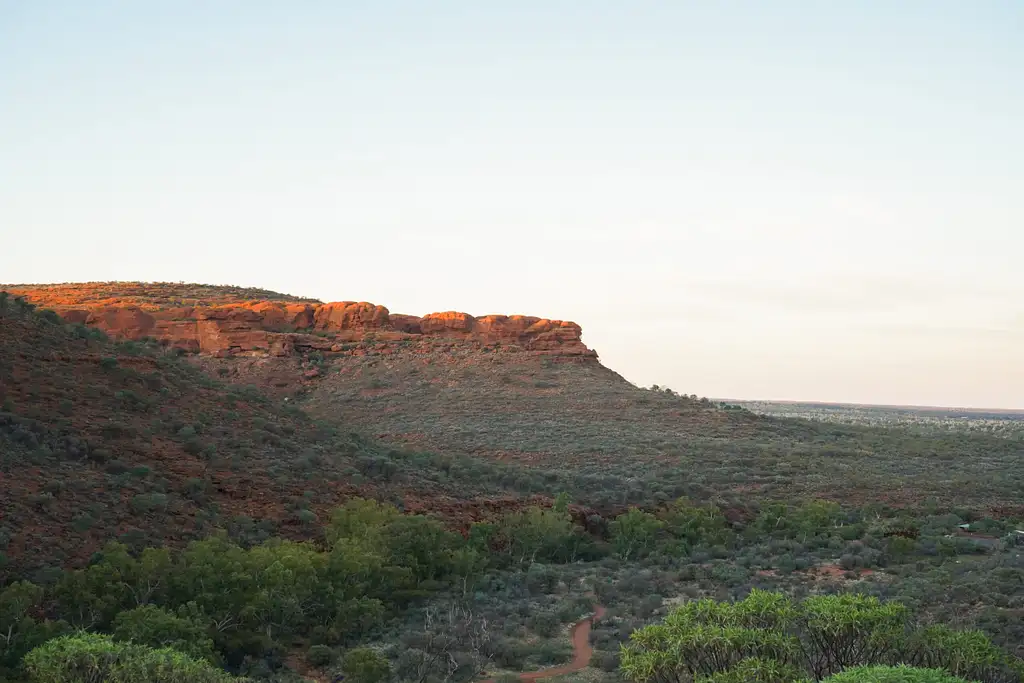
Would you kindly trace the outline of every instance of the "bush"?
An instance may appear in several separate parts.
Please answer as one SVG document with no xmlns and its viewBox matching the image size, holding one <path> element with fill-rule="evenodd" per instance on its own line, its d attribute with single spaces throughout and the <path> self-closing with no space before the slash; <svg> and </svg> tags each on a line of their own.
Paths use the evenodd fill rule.
<svg viewBox="0 0 1024 683">
<path fill-rule="evenodd" d="M 529 653 L 526 645 L 517 640 L 509 638 L 498 638 L 490 643 L 489 649 L 495 664 L 500 667 L 510 669 L 522 669 Z"/>
<path fill-rule="evenodd" d="M 336 654 L 334 650 L 328 646 L 324 645 L 314 645 L 309 648 L 306 656 L 307 662 L 313 666 L 320 667 L 326 666 L 332 664 L 336 658 Z"/>
<path fill-rule="evenodd" d="M 868 666 L 849 669 L 825 679 L 825 683 L 966 683 L 965 679 L 953 676 L 944 671 L 935 669 L 921 669 L 901 665 L 896 667 L 884 666 Z"/>
<path fill-rule="evenodd" d="M 636 631 L 621 652 L 623 674 L 636 683 L 651 683 L 682 672 L 709 683 L 740 683 L 751 680 L 783 683 L 795 679 L 782 669 L 810 674 L 815 680 L 854 667 L 895 662 L 907 662 L 993 683 L 1018 680 L 1022 663 L 994 645 L 982 632 L 959 631 L 937 626 L 916 628 L 908 609 L 899 603 L 884 603 L 873 597 L 851 594 L 810 596 L 799 602 L 780 594 L 754 590 L 746 599 L 735 603 L 719 603 L 709 599 L 685 603 L 666 617 L 663 624 L 647 626 Z M 928 677 L 906 679 L 913 681 L 932 681 Z M 839 681 L 861 680 L 854 677 Z"/>
<path fill-rule="evenodd" d="M 800 673 L 795 667 L 774 660 L 751 657 L 740 661 L 730 669 L 707 676 L 699 676 L 695 678 L 695 683 L 800 683 Z"/>
<path fill-rule="evenodd" d="M 347 679 L 353 683 L 380 683 L 388 679 L 391 673 L 388 660 L 380 653 L 370 648 L 363 647 L 350 650 L 346 654 L 341 668 Z"/>
<path fill-rule="evenodd" d="M 130 505 L 133 511 L 137 514 L 145 514 L 157 510 L 166 508 L 168 504 L 168 495 L 161 493 L 149 493 L 145 494 L 138 494 L 131 499 Z"/>
<path fill-rule="evenodd" d="M 525 574 L 525 582 L 527 587 L 531 594 L 535 595 L 548 594 L 555 592 L 559 579 L 558 573 L 548 566 L 539 564 L 534 564 L 530 566 Z"/>
<path fill-rule="evenodd" d="M 560 622 L 556 614 L 548 612 L 537 612 L 528 619 L 527 625 L 530 630 L 544 638 L 551 638 L 557 633 L 560 626 Z"/>
<path fill-rule="evenodd" d="M 660 531 L 664 527 L 664 523 L 651 514 L 634 508 L 619 516 L 609 526 L 616 553 L 620 558 L 627 560 L 642 557 L 651 551 Z"/>
<path fill-rule="evenodd" d="M 319 520 L 316 514 L 310 510 L 302 509 L 294 513 L 295 518 L 300 522 L 304 524 L 312 524 Z"/>
<path fill-rule="evenodd" d="M 620 662 L 620 657 L 618 653 L 614 652 L 595 650 L 592 655 L 590 661 L 590 666 L 606 672 L 614 672 L 619 668 Z"/>
<path fill-rule="evenodd" d="M 560 664 L 570 661 L 573 655 L 572 648 L 566 644 L 552 641 L 548 641 L 536 645 L 533 652 L 533 657 L 540 665 L 545 666 Z"/>
<path fill-rule="evenodd" d="M 198 659 L 216 662 L 213 642 L 206 633 L 207 625 L 204 620 L 197 615 L 190 615 L 184 609 L 177 614 L 153 605 L 145 605 L 118 614 L 114 620 L 113 633 L 115 640 L 130 642 L 155 648 L 168 647 Z"/>
<path fill-rule="evenodd" d="M 0 681 L 4 680 L 4 669 L 17 669 L 23 655 L 35 647 L 64 632 L 68 626 L 63 622 L 38 621 L 32 616 L 41 608 L 44 593 L 42 588 L 26 581 L 19 581 L 11 584 L 0 590 Z M 0 552 L 0 570 L 5 562 L 5 555 Z M 4 544 L 4 532 L 0 528 L 0 547 Z"/>
<path fill-rule="evenodd" d="M 35 683 L 137 683 L 144 681 L 151 683 L 223 683 L 240 680 L 202 660 L 197 660 L 170 648 L 154 649 L 133 643 L 114 642 L 109 636 L 83 633 L 54 639 L 32 650 L 24 658 L 25 667 Z"/>
</svg>

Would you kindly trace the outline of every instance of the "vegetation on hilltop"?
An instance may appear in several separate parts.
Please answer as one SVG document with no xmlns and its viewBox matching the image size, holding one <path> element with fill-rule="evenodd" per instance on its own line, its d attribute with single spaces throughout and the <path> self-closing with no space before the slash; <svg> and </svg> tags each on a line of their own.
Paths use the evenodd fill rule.
<svg viewBox="0 0 1024 683">
<path fill-rule="evenodd" d="M 321 303 L 316 299 L 293 296 L 259 288 L 251 288 L 223 285 L 211 285 L 191 283 L 131 282 L 93 282 L 88 283 L 32 284 L 0 285 L 0 289 L 17 296 L 30 296 L 35 304 L 46 307 L 71 306 L 79 305 L 93 307 L 123 305 L 136 305 L 148 308 L 187 306 L 210 306 L 266 300 L 294 303 Z"/>
</svg>

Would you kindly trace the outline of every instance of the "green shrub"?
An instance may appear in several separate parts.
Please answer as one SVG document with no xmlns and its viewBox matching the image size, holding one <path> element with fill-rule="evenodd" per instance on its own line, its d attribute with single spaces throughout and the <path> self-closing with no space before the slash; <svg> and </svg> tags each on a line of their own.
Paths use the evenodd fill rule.
<svg viewBox="0 0 1024 683">
<path fill-rule="evenodd" d="M 317 515 L 313 511 L 306 509 L 296 510 L 294 514 L 295 518 L 300 522 L 304 524 L 314 524 L 318 519 Z"/>
<path fill-rule="evenodd" d="M 145 605 L 117 614 L 113 626 L 113 636 L 115 640 L 129 642 L 156 648 L 168 647 L 198 659 L 215 662 L 214 645 L 206 632 L 207 626 L 206 620 L 192 610 L 192 615 L 185 607 L 177 614 L 153 605 Z"/>
<path fill-rule="evenodd" d="M 956 631 L 943 627 L 916 628 L 908 610 L 900 604 L 862 595 L 815 595 L 798 602 L 780 594 L 755 590 L 744 601 L 720 603 L 707 599 L 685 603 L 666 617 L 664 622 L 636 630 L 621 651 L 621 673 L 636 683 L 649 683 L 672 678 L 683 672 L 697 680 L 720 683 L 749 680 L 788 681 L 778 669 L 769 676 L 766 667 L 789 667 L 817 679 L 854 667 L 899 662 L 911 663 L 993 683 L 1019 680 L 1022 663 L 997 647 L 979 631 Z M 742 669 L 753 666 L 759 673 Z"/>
<path fill-rule="evenodd" d="M 551 638 L 557 633 L 561 625 L 557 615 L 550 612 L 540 611 L 530 616 L 527 622 L 528 628 L 535 633 L 545 638 Z"/>
<path fill-rule="evenodd" d="M 79 533 L 83 533 L 91 529 L 96 522 L 96 519 L 87 513 L 83 513 L 76 516 L 72 521 L 72 528 Z"/>
<path fill-rule="evenodd" d="M 645 556 L 653 548 L 664 523 L 653 515 L 634 508 L 619 516 L 609 525 L 616 553 L 623 561 Z"/>
<path fill-rule="evenodd" d="M 796 667 L 773 660 L 753 657 L 742 660 L 728 670 L 716 673 L 709 676 L 697 676 L 694 683 L 796 683 L 800 677 L 800 672 Z"/>
<path fill-rule="evenodd" d="M 133 511 L 137 514 L 144 514 L 161 509 L 166 509 L 168 502 L 168 497 L 165 493 L 155 493 L 139 494 L 132 498 L 130 504 Z"/>
<path fill-rule="evenodd" d="M 570 661 L 573 655 L 572 648 L 567 644 L 555 641 L 548 641 L 540 643 L 534 647 L 533 657 L 540 665 L 545 666 L 560 664 Z"/>
<path fill-rule="evenodd" d="M 116 642 L 109 636 L 81 632 L 77 634 L 53 639 L 29 652 L 24 659 L 25 667 L 35 683 L 173 683 L 223 683 L 240 680 L 204 661 L 195 659 L 170 648 L 156 649 L 133 643 Z"/>
<path fill-rule="evenodd" d="M 520 641 L 510 638 L 504 638 L 503 637 L 495 640 L 490 643 L 490 653 L 492 654 L 494 663 L 499 667 L 517 670 L 523 668 L 527 657 L 529 653 L 528 647 Z"/>
<path fill-rule="evenodd" d="M 39 622 L 32 616 L 39 611 L 43 598 L 43 589 L 27 581 L 19 581 L 11 584 L 0 590 L 0 680 L 3 680 L 4 670 L 17 668 L 23 655 L 33 648 L 51 638 L 62 633 L 68 627 L 62 622 Z M 0 552 L 0 569 L 4 563 L 4 555 Z"/>
<path fill-rule="evenodd" d="M 589 666 L 600 669 L 606 672 L 614 672 L 619 668 L 620 662 L 620 658 L 618 653 L 599 650 L 595 650 L 591 657 Z"/>
<path fill-rule="evenodd" d="M 364 647 L 350 650 L 346 653 L 341 667 L 347 679 L 353 683 L 381 683 L 389 678 L 391 673 L 389 662 L 382 654 L 373 649 Z"/>
<path fill-rule="evenodd" d="M 845 670 L 826 679 L 825 683 L 967 683 L 965 679 L 953 676 L 942 670 L 915 668 L 901 665 L 896 667 L 886 666 L 864 666 Z"/>
<path fill-rule="evenodd" d="M 679 541 L 681 549 L 701 545 L 707 546 L 724 545 L 728 543 L 731 535 L 724 514 L 715 505 L 696 505 L 685 499 L 679 499 L 666 511 L 661 515 L 667 531 Z"/>
<path fill-rule="evenodd" d="M 313 666 L 320 667 L 326 666 L 332 664 L 336 658 L 336 653 L 331 647 L 324 645 L 314 645 L 309 648 L 306 657 L 307 662 Z"/>
</svg>

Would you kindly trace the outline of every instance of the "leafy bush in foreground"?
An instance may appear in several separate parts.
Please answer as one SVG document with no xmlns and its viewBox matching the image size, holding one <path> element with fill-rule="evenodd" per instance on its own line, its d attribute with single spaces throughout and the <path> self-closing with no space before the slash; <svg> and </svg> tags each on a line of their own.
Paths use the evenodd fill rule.
<svg viewBox="0 0 1024 683">
<path fill-rule="evenodd" d="M 25 656 L 25 665 L 33 680 L 38 683 L 139 683 L 143 681 L 151 683 L 225 683 L 244 680 L 232 676 L 204 661 L 195 659 L 169 648 L 155 649 L 132 643 L 119 643 L 104 635 L 80 633 L 55 639 L 36 648 Z"/>
<path fill-rule="evenodd" d="M 905 606 L 860 595 L 817 595 L 796 603 L 782 594 L 755 590 L 744 601 L 723 604 L 707 599 L 686 603 L 667 616 L 663 623 L 638 629 L 621 649 L 621 671 L 635 683 L 661 683 L 697 680 L 719 683 L 747 680 L 781 683 L 795 680 L 793 674 L 800 671 L 816 680 L 858 666 L 869 664 L 904 664 L 923 666 L 990 683 L 1020 682 L 1024 667 L 1021 662 L 1009 656 L 978 631 L 954 631 L 945 627 L 916 628 Z"/>
<path fill-rule="evenodd" d="M 965 679 L 953 676 L 941 670 L 915 668 L 902 665 L 897 667 L 883 666 L 868 666 L 849 669 L 826 679 L 826 683 L 966 683 Z"/>
</svg>

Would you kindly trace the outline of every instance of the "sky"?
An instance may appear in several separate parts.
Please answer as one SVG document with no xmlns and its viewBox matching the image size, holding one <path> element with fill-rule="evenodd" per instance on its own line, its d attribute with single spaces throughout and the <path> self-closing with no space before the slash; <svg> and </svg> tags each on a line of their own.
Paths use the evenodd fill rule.
<svg viewBox="0 0 1024 683">
<path fill-rule="evenodd" d="M 255 286 L 328 300 L 366 300 L 412 315 L 442 310 L 533 315 L 577 321 L 604 363 L 633 382 L 714 397 L 1024 408 L 1024 4 L 1016 0 L 789 1 L 577 0 L 373 2 L 230 0 L 0 2 L 0 282 L 179 281 Z"/>
</svg>

